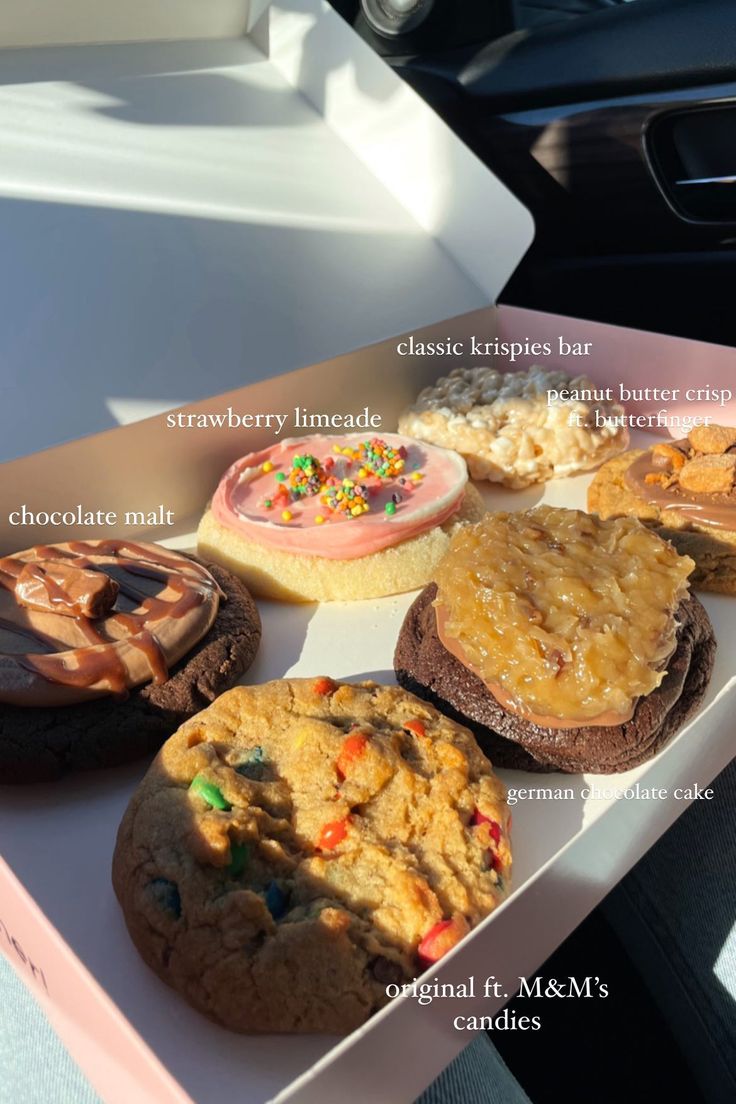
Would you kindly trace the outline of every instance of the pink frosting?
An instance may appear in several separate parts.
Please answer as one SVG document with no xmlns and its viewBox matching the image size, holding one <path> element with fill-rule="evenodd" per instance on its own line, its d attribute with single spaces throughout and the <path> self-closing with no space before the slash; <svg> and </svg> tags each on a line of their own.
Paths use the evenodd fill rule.
<svg viewBox="0 0 736 1104">
<path fill-rule="evenodd" d="M 270 448 L 241 458 L 226 471 L 213 497 L 212 512 L 219 523 L 260 544 L 285 551 L 334 559 L 356 559 L 397 544 L 447 521 L 461 506 L 467 482 L 465 461 L 456 453 L 394 434 L 382 434 L 380 440 L 397 452 L 404 450 L 404 467 L 400 473 L 382 478 L 372 473 L 360 476 L 361 462 L 337 453 L 334 447 L 356 449 L 371 438 L 363 433 L 335 437 L 316 436 L 287 439 Z M 339 482 L 346 478 L 365 488 L 369 510 L 355 517 L 329 509 L 320 493 L 297 497 L 288 488 L 294 458 L 306 454 L 314 457 L 323 465 L 327 476 Z M 386 513 L 386 504 L 395 504 L 395 513 Z M 291 514 L 290 521 L 281 517 L 285 510 Z M 286 477 L 282 484 L 275 478 L 280 473 Z M 274 465 L 272 470 L 264 472 L 262 466 Z"/>
</svg>

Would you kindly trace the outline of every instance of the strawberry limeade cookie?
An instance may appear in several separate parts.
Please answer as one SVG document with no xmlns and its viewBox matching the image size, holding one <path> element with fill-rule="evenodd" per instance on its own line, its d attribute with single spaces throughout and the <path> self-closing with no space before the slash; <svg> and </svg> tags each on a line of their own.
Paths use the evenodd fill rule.
<svg viewBox="0 0 736 1104">
<path fill-rule="evenodd" d="M 352 600 L 404 592 L 425 585 L 448 546 L 452 534 L 462 522 L 476 520 L 484 513 L 480 494 L 469 484 L 465 461 L 455 453 L 393 434 L 371 439 L 355 434 L 337 438 L 320 436 L 291 439 L 239 459 L 224 473 L 198 531 L 199 553 L 229 567 L 260 596 L 298 601 Z"/>
</svg>

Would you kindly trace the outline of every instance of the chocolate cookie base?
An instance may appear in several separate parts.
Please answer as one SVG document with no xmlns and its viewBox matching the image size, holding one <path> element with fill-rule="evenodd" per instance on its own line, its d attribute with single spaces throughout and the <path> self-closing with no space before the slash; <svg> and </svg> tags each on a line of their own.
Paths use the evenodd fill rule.
<svg viewBox="0 0 736 1104">
<path fill-rule="evenodd" d="M 131 691 L 125 701 L 107 697 L 69 706 L 53 708 L 19 707 L 0 703 L 0 783 L 25 783 L 54 780 L 69 771 L 113 766 L 128 762 L 158 749 L 180 724 L 210 704 L 220 694 L 231 687 L 253 662 L 261 640 L 261 623 L 257 608 L 246 586 L 229 572 L 216 565 L 206 565 L 225 594 L 212 627 L 198 645 L 171 670 L 169 680 L 159 685 L 149 684 Z"/>
<path fill-rule="evenodd" d="M 438 589 L 432 583 L 417 598 L 406 615 L 396 647 L 394 663 L 398 683 L 470 729 L 495 766 L 532 771 L 590 772 L 603 774 L 624 772 L 648 760 L 685 724 L 700 705 L 712 673 L 716 648 L 714 632 L 705 609 L 693 594 L 680 605 L 677 646 L 661 686 L 639 701 L 631 720 L 621 725 L 557 729 L 541 727 L 503 709 L 482 681 L 445 648 L 438 635 L 433 602 Z"/>
</svg>

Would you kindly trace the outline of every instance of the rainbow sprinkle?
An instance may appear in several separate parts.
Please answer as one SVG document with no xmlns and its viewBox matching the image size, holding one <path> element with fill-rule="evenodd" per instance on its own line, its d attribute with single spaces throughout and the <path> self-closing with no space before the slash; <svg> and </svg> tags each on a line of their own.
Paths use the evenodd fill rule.
<svg viewBox="0 0 736 1104">
<path fill-rule="evenodd" d="M 380 439 L 375 438 L 360 445 L 359 456 L 362 469 L 371 472 L 380 478 L 385 479 L 396 477 L 403 471 L 405 465 L 406 449 L 402 446 L 396 450 Z"/>
<path fill-rule="evenodd" d="M 305 496 L 311 496 L 321 493 L 326 479 L 326 474 L 320 462 L 312 455 L 294 456 L 289 477 L 289 484 L 292 495 L 295 499 Z"/>
<path fill-rule="evenodd" d="M 274 478 L 273 491 L 260 501 L 267 510 L 279 509 L 282 521 L 288 524 L 295 518 L 288 507 L 304 498 L 318 495 L 325 511 L 315 515 L 313 524 L 320 526 L 333 519 L 353 520 L 371 511 L 370 498 L 380 492 L 384 481 L 397 480 L 401 493 L 393 493 L 383 508 L 386 517 L 394 517 L 403 498 L 423 481 L 423 473 L 414 466 L 411 472 L 406 472 L 407 452 L 405 446 L 393 447 L 377 436 L 355 447 L 333 445 L 332 454 L 320 459 L 310 454 L 293 456 L 289 472 L 277 471 L 274 462 L 264 461 L 260 470 Z M 338 477 L 335 460 L 339 457 L 343 460 L 342 471 Z M 345 460 L 354 477 L 342 477 L 346 467 Z"/>
<path fill-rule="evenodd" d="M 355 518 L 370 511 L 368 496 L 369 492 L 367 487 L 347 478 L 340 481 L 332 477 L 324 488 L 321 499 L 324 506 L 334 513 L 342 514 L 349 518 Z"/>
</svg>

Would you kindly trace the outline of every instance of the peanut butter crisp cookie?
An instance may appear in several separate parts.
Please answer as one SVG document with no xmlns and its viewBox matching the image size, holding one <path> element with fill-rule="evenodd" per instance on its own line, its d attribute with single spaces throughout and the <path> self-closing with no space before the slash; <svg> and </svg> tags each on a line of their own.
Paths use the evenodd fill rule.
<svg viewBox="0 0 736 1104">
<path fill-rule="evenodd" d="M 590 470 L 626 448 L 629 440 L 621 405 L 611 400 L 585 376 L 571 377 L 564 372 L 535 365 L 525 370 L 504 372 L 485 366 L 457 368 L 420 393 L 413 405 L 400 416 L 399 432 L 433 444 L 457 450 L 465 459 L 472 477 L 518 489 L 551 479 Z"/>
<path fill-rule="evenodd" d="M 394 435 L 370 439 L 354 434 L 340 437 L 316 436 L 284 440 L 271 448 L 245 456 L 230 467 L 221 480 L 197 531 L 200 556 L 220 563 L 243 578 L 253 592 L 264 597 L 305 602 L 371 598 L 413 590 L 427 583 L 458 525 L 482 517 L 483 505 L 478 491 L 468 483 L 466 463 L 458 454 Z"/>
<path fill-rule="evenodd" d="M 346 684 L 325 677 L 234 688 L 185 725 L 165 744 L 132 799 L 120 826 L 113 863 L 113 883 L 133 942 L 148 965 L 192 1005 L 223 1026 L 239 1032 L 350 1032 L 387 1002 L 386 986 L 407 981 L 429 968 L 506 898 L 512 861 L 505 790 L 469 732 L 400 688 L 372 683 Z"/>
<path fill-rule="evenodd" d="M 233 685 L 254 660 L 262 631 L 257 610 L 243 583 L 220 567 L 207 567 L 189 557 L 152 544 L 110 539 L 39 546 L 0 559 L 0 783 L 49 780 L 69 770 L 115 765 L 156 749 L 179 725 Z"/>
<path fill-rule="evenodd" d="M 646 450 L 631 450 L 603 465 L 589 488 L 588 508 L 603 518 L 635 516 L 696 562 L 691 582 L 697 590 L 736 594 L 736 428 L 716 425 L 695 427 L 685 440 L 658 443 Z"/>
<path fill-rule="evenodd" d="M 519 513 L 494 513 L 458 534 L 437 570 L 436 581 L 424 590 L 409 610 L 399 636 L 394 660 L 398 682 L 469 726 L 497 765 L 529 770 L 607 773 L 626 771 L 652 757 L 696 712 L 712 674 L 716 645 L 708 614 L 687 588 L 693 562 L 635 519 L 602 520 L 578 511 L 542 506 Z"/>
</svg>

